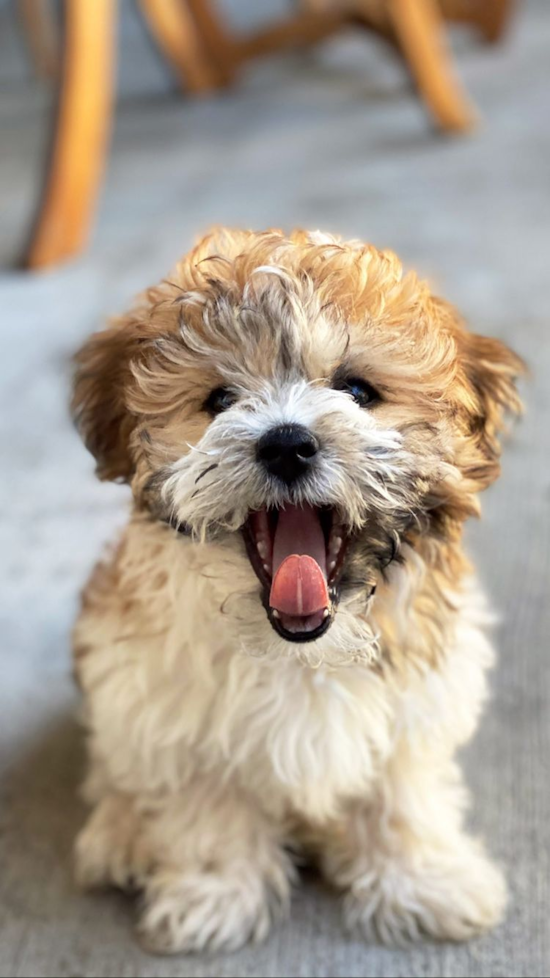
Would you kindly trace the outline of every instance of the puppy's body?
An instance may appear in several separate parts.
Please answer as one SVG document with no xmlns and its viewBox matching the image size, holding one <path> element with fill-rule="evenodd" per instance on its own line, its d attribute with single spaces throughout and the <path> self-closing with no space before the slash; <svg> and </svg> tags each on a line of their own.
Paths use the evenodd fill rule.
<svg viewBox="0 0 550 978">
<path fill-rule="evenodd" d="M 402 271 L 394 256 L 312 235 L 223 233 L 206 240 L 129 318 L 92 339 L 82 354 L 75 396 L 77 414 L 102 476 L 130 480 L 136 500 L 132 519 L 115 552 L 93 573 L 75 632 L 76 670 L 85 696 L 91 763 L 85 794 L 95 808 L 77 843 L 78 871 L 84 884 L 138 885 L 145 893 L 142 937 L 153 948 L 169 951 L 236 946 L 266 934 L 271 917 L 287 905 L 294 870 L 287 846 L 303 847 L 346 895 L 347 921 L 387 941 L 428 934 L 462 939 L 497 921 L 504 906 L 504 886 L 499 873 L 462 829 L 464 794 L 452 754 L 475 729 L 493 653 L 483 633 L 484 601 L 460 546 L 461 522 L 476 509 L 476 495 L 498 472 L 496 437 L 504 407 L 518 407 L 511 380 L 521 365 L 501 344 L 467 334 L 452 312 Z M 290 475 L 262 451 L 267 432 L 298 429 L 315 439 L 309 454 L 299 445 L 300 471 Z M 312 555 L 296 569 L 292 539 L 299 554 Z"/>
</svg>

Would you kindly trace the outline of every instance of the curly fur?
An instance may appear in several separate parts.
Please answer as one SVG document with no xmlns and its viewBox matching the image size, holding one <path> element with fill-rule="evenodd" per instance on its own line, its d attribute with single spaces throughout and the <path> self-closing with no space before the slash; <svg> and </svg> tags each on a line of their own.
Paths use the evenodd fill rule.
<svg viewBox="0 0 550 978">
<path fill-rule="evenodd" d="M 77 843 L 78 877 L 84 885 L 139 886 L 145 899 L 139 934 L 148 947 L 164 952 L 236 947 L 266 937 L 271 919 L 288 907 L 294 874 L 292 852 L 302 849 L 345 894 L 345 921 L 368 937 L 395 942 L 420 937 L 465 939 L 498 921 L 506 899 L 502 876 L 462 827 L 466 796 L 453 754 L 473 734 L 486 694 L 485 674 L 492 661 L 483 597 L 461 545 L 462 523 L 479 509 L 477 494 L 497 477 L 503 416 L 520 408 L 514 382 L 522 362 L 499 341 L 470 334 L 454 310 L 403 269 L 394 254 L 317 233 L 219 231 L 212 233 L 129 313 L 90 339 L 78 356 L 73 409 L 84 440 L 97 459 L 99 477 L 129 481 L 134 495 L 134 512 L 120 541 L 93 573 L 74 634 L 76 673 L 83 691 L 91 763 L 84 794 L 94 810 Z M 250 511 L 288 503 L 332 507 L 351 535 L 338 610 L 329 631 L 308 645 L 286 642 L 270 626 L 240 531 Z M 256 460 L 256 444 L 271 425 L 297 422 L 314 432 L 323 449 L 311 476 L 290 488 L 269 479 Z M 333 384 L 341 372 L 367 379 L 381 394 L 380 402 L 366 411 Z M 211 389 L 230 385 L 237 401 L 213 420 L 204 407 Z"/>
</svg>

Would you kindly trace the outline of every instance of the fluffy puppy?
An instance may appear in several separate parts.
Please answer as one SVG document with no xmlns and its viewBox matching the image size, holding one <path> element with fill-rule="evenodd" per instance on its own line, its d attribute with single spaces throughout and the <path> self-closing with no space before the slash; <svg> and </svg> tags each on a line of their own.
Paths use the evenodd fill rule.
<svg viewBox="0 0 550 978">
<path fill-rule="evenodd" d="M 84 695 L 90 766 L 84 793 L 93 810 L 77 842 L 77 870 L 82 885 L 136 887 L 144 894 L 139 933 L 149 948 L 165 952 L 229 949 L 266 936 L 272 918 L 288 907 L 297 849 L 315 859 L 326 877 L 343 893 L 347 924 L 386 942 L 420 937 L 463 940 L 498 922 L 506 900 L 502 875 L 462 827 L 466 796 L 453 754 L 475 730 L 494 653 L 484 633 L 484 598 L 461 546 L 463 522 L 478 511 L 478 493 L 496 479 L 503 414 L 520 410 L 514 382 L 523 365 L 500 341 L 469 334 L 454 310 L 403 268 L 393 253 L 315 233 L 217 231 L 209 235 L 129 312 L 88 341 L 78 356 L 73 408 L 84 441 L 96 458 L 99 478 L 129 482 L 134 502 L 128 527 L 87 584 L 74 638 L 76 673 Z"/>
</svg>

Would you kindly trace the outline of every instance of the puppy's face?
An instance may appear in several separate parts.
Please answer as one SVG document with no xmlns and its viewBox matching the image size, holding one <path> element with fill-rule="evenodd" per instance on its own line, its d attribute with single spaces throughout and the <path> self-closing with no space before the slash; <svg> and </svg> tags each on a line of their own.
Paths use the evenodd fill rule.
<svg viewBox="0 0 550 978">
<path fill-rule="evenodd" d="M 130 481 L 138 504 L 201 542 L 215 539 L 251 564 L 250 592 L 262 617 L 286 643 L 319 640 L 346 607 L 362 618 L 379 579 L 403 546 L 427 535 L 445 541 L 476 508 L 476 494 L 498 475 L 498 436 L 504 410 L 520 407 L 513 383 L 522 363 L 498 341 L 468 334 L 452 309 L 434 297 L 412 274 L 404 277 L 397 258 L 370 247 L 297 231 L 293 236 L 221 231 L 204 240 L 132 313 L 89 341 L 80 354 L 73 406 L 86 442 L 98 459 L 99 476 Z"/>
</svg>

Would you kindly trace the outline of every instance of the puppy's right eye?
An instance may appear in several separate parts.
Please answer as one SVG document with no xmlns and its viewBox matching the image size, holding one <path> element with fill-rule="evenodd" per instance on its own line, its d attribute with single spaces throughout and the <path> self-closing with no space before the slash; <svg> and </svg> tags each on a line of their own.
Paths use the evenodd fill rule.
<svg viewBox="0 0 550 978">
<path fill-rule="evenodd" d="M 371 407 L 377 403 L 380 399 L 380 395 L 372 385 L 363 379 L 354 377 L 340 379 L 335 382 L 334 387 L 336 390 L 340 390 L 351 395 L 358 405 L 363 408 Z"/>
<path fill-rule="evenodd" d="M 211 391 L 204 404 L 204 409 L 213 416 L 222 413 L 232 406 L 237 400 L 236 394 L 228 388 L 218 387 Z"/>
</svg>

